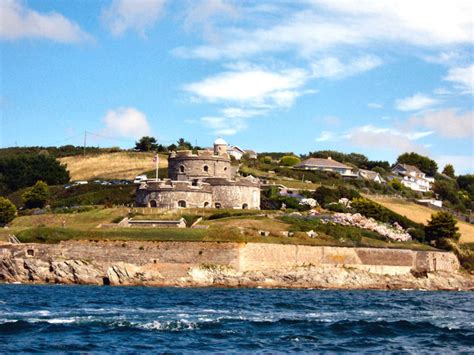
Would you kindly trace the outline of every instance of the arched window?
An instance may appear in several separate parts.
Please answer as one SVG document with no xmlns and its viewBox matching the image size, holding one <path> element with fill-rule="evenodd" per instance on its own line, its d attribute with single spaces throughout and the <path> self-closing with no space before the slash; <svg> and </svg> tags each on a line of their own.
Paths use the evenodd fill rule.
<svg viewBox="0 0 474 355">
<path fill-rule="evenodd" d="M 224 167 L 224 171 L 227 171 L 227 167 Z"/>
<path fill-rule="evenodd" d="M 179 167 L 180 173 L 184 173 L 185 169 L 186 168 L 182 165 Z"/>
<path fill-rule="evenodd" d="M 222 207 L 221 203 L 217 202 L 216 201 L 215 206 L 216 209 L 220 209 Z"/>
<path fill-rule="evenodd" d="M 151 200 L 149 203 L 150 207 L 157 207 L 157 201 L 155 200 Z"/>
<path fill-rule="evenodd" d="M 210 205 L 210 203 L 208 202 L 204 202 L 204 208 L 208 208 Z"/>
<path fill-rule="evenodd" d="M 182 208 L 186 208 L 186 201 L 182 200 L 179 200 L 178 203 L 178 207 Z"/>
<path fill-rule="evenodd" d="M 203 168 L 203 171 L 207 173 L 209 170 L 209 168 L 206 164 Z"/>
<path fill-rule="evenodd" d="M 245 203 L 242 205 L 242 209 L 248 209 L 248 205 L 249 204 Z"/>
</svg>

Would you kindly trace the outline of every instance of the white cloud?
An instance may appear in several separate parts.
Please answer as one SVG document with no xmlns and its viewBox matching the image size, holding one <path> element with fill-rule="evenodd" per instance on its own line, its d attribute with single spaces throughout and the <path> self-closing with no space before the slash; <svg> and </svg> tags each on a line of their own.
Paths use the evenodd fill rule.
<svg viewBox="0 0 474 355">
<path fill-rule="evenodd" d="M 146 30 L 153 26 L 162 14 L 166 0 L 113 0 L 110 6 L 104 9 L 102 13 L 102 18 L 106 26 L 114 36 L 120 36 L 128 30 L 136 31 L 140 36 L 145 36 Z"/>
<path fill-rule="evenodd" d="M 393 44 L 405 44 L 428 48 L 439 49 L 448 45 L 469 44 L 474 43 L 472 14 L 474 10 L 472 0 L 439 0 L 435 1 L 425 0 L 398 1 L 386 0 L 362 0 L 358 1 L 348 0 L 335 1 L 331 0 L 304 1 L 305 8 L 296 10 L 286 7 L 285 17 L 276 21 L 269 21 L 265 18 L 253 21 L 260 26 L 246 29 L 237 29 L 233 27 L 221 27 L 219 33 L 225 39 L 218 43 L 190 48 L 180 48 L 175 51 L 178 55 L 214 60 L 221 58 L 241 58 L 269 52 L 295 51 L 302 56 L 309 58 L 324 51 L 330 51 L 335 48 L 348 47 L 366 48 L 372 44 L 379 46 L 393 46 Z"/>
<path fill-rule="evenodd" d="M 201 118 L 201 123 L 208 128 L 212 130 L 214 135 L 233 135 L 247 128 L 246 121 L 242 119 L 238 118 L 218 117 L 207 116 Z"/>
<path fill-rule="evenodd" d="M 315 139 L 317 143 L 318 142 L 323 142 L 333 140 L 335 137 L 334 133 L 329 131 L 322 131 L 319 137 Z"/>
<path fill-rule="evenodd" d="M 341 62 L 338 58 L 333 57 L 329 57 L 316 61 L 311 64 L 313 77 L 319 78 L 340 79 L 358 74 L 375 68 L 381 65 L 382 61 L 378 58 L 373 56 L 364 56 L 345 63 Z"/>
<path fill-rule="evenodd" d="M 151 132 L 147 118 L 143 113 L 132 107 L 126 107 L 113 110 L 109 110 L 104 117 L 103 120 L 105 127 L 103 131 L 108 135 L 116 135 L 126 137 L 139 138 L 143 136 L 150 135 Z"/>
<path fill-rule="evenodd" d="M 188 1 L 184 22 L 185 28 L 189 30 L 197 26 L 201 27 L 205 38 L 212 42 L 216 42 L 220 40 L 220 33 L 214 29 L 214 23 L 225 16 L 227 17 L 236 18 L 239 14 L 238 9 L 232 4 L 224 0 L 194 0 Z"/>
<path fill-rule="evenodd" d="M 42 38 L 64 43 L 72 43 L 84 41 L 91 39 L 91 36 L 84 32 L 79 25 L 56 12 L 46 13 L 40 13 L 26 7 L 21 1 L 13 0 L 2 0 L 0 3 L 0 38 L 8 40 L 12 40 L 24 38 Z"/>
<path fill-rule="evenodd" d="M 462 113 L 458 113 L 456 109 L 446 109 L 442 110 L 428 112 L 423 115 L 410 118 L 408 122 L 408 126 L 421 126 L 434 131 L 442 137 L 451 138 L 469 138 L 474 139 L 474 111 L 469 111 Z"/>
<path fill-rule="evenodd" d="M 474 94 L 474 63 L 466 67 L 459 67 L 451 68 L 448 72 L 447 76 L 443 78 L 443 80 L 452 82 L 458 85 L 462 89 L 464 93 Z"/>
<path fill-rule="evenodd" d="M 439 102 L 437 100 L 421 93 L 417 93 L 413 95 L 413 96 L 397 100 L 395 106 L 398 110 L 403 111 L 414 111 L 424 109 L 429 107 Z"/>
<path fill-rule="evenodd" d="M 234 102 L 262 108 L 283 107 L 287 107 L 291 106 L 296 97 L 302 94 L 299 90 L 305 83 L 308 78 L 308 73 L 300 69 L 294 69 L 284 70 L 280 72 L 274 72 L 263 69 L 252 69 L 248 70 L 224 72 L 215 76 L 209 77 L 199 82 L 189 84 L 184 87 L 185 90 L 208 102 Z"/>
<path fill-rule="evenodd" d="M 374 109 L 379 109 L 383 108 L 383 105 L 378 103 L 369 103 L 368 102 L 367 107 Z"/>
<path fill-rule="evenodd" d="M 350 131 L 346 136 L 350 143 L 360 147 L 373 148 L 381 150 L 389 150 L 397 152 L 416 151 L 414 152 L 425 153 L 426 151 L 426 146 L 415 141 L 432 134 L 433 132 L 429 131 L 411 132 L 404 132 L 391 128 L 383 128 L 370 125 L 366 125 L 361 127 L 357 127 Z"/>
<path fill-rule="evenodd" d="M 228 118 L 249 118 L 257 116 L 263 115 L 268 111 L 264 110 L 244 109 L 236 107 L 228 107 L 230 108 L 225 108 L 220 110 L 221 114 Z"/>
</svg>

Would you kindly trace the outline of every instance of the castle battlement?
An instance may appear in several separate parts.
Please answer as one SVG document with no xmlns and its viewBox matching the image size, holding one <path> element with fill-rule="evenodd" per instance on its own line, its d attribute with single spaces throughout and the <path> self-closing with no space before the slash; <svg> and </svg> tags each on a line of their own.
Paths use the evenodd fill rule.
<svg viewBox="0 0 474 355">
<path fill-rule="evenodd" d="M 219 154 L 214 153 L 214 151 L 208 149 L 206 150 L 197 150 L 199 151 L 184 150 L 174 151 L 170 153 L 169 157 L 170 159 L 183 158 L 211 158 L 230 159 L 230 157 L 228 153 L 217 153 Z"/>
</svg>

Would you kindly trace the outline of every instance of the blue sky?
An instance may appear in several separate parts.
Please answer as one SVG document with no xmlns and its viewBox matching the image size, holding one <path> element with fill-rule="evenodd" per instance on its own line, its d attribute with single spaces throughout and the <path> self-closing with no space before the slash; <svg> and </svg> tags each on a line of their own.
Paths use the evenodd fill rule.
<svg viewBox="0 0 474 355">
<path fill-rule="evenodd" d="M 393 161 L 401 152 L 414 151 L 433 157 L 441 167 L 451 161 L 459 173 L 474 172 L 474 129 L 473 100 L 474 78 L 474 8 L 471 0 L 351 1 L 347 0 L 257 1 L 189 0 L 35 1 L 1 0 L 0 5 L 0 101 L 1 123 L 0 146 L 82 144 L 84 130 L 89 132 L 88 141 L 91 145 L 131 147 L 138 137 L 151 134 L 167 145 L 181 137 L 204 146 L 210 145 L 216 136 L 222 136 L 230 143 L 259 151 L 293 151 L 297 153 L 326 149 L 363 153 L 372 159 Z"/>
</svg>

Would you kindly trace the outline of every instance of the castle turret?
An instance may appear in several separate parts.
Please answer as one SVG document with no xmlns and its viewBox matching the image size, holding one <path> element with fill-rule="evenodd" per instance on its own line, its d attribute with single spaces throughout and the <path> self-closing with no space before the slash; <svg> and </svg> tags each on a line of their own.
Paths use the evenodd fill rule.
<svg viewBox="0 0 474 355">
<path fill-rule="evenodd" d="M 216 139 L 214 143 L 214 154 L 218 154 L 218 155 L 222 154 L 227 153 L 227 142 L 221 138 L 220 137 Z"/>
</svg>

